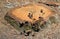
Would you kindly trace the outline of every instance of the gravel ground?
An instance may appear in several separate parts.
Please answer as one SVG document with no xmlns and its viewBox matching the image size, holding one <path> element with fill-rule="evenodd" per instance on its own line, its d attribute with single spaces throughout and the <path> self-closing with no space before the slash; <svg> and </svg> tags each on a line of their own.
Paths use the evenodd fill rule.
<svg viewBox="0 0 60 39">
<path fill-rule="evenodd" d="M 50 21 L 48 25 L 45 29 L 42 30 L 38 33 L 35 34 L 37 35 L 33 37 L 31 36 L 27 36 L 27 37 L 23 35 L 20 35 L 20 32 L 18 31 L 14 28 L 8 23 L 4 20 L 4 17 L 7 12 L 12 8 L 16 7 L 17 6 L 23 6 L 23 5 L 31 3 L 36 2 L 36 3 L 40 1 L 45 3 L 49 1 L 45 0 L 23 0 L 25 1 L 21 0 L 0 0 L 0 39 L 60 39 L 60 5 L 57 7 L 53 7 L 52 5 L 54 11 L 55 10 L 57 12 L 56 15 L 56 19 L 57 23 L 53 24 L 55 23 L 51 24 Z M 57 0 L 52 0 L 50 1 L 59 2 L 60 4 L 60 0 L 55 1 Z"/>
</svg>

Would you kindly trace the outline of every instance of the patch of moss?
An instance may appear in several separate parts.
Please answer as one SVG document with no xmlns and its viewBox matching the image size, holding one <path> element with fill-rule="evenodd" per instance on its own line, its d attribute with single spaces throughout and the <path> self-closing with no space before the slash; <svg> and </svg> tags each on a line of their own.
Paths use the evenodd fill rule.
<svg viewBox="0 0 60 39">
<path fill-rule="evenodd" d="M 20 28 L 19 27 L 19 23 L 9 16 L 7 15 L 5 15 L 4 19 L 8 21 L 6 22 L 8 22 L 14 27 L 19 30 Z"/>
<path fill-rule="evenodd" d="M 26 31 L 30 31 L 28 30 L 38 32 L 40 31 L 40 28 L 44 29 L 43 28 L 45 27 L 46 23 L 43 23 L 41 24 L 42 21 L 44 21 L 43 18 L 39 17 L 40 20 L 38 20 L 34 23 L 32 24 L 26 21 L 25 23 L 21 24 L 21 23 L 16 21 L 16 20 L 12 18 L 8 15 L 6 14 L 4 18 L 6 18 L 4 19 L 8 21 L 6 22 L 9 22 L 12 26 L 20 31 L 20 29 L 24 29 L 22 30 L 27 32 L 25 33 L 29 33 Z M 51 17 L 50 19 L 52 19 Z"/>
</svg>

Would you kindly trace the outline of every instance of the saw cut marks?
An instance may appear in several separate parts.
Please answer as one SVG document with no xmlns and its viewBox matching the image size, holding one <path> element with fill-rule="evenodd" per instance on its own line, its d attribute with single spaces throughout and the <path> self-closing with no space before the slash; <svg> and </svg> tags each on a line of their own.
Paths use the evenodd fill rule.
<svg viewBox="0 0 60 39">
<path fill-rule="evenodd" d="M 18 8 L 13 9 L 9 14 L 11 17 L 20 21 L 20 20 L 25 21 L 31 22 L 32 23 L 36 21 L 37 20 L 39 20 L 39 17 L 43 17 L 45 19 L 49 18 L 50 15 L 54 13 L 53 12 L 52 10 L 48 8 L 49 7 L 41 4 L 42 5 L 31 4 L 33 5 L 28 5 L 24 7 Z M 32 11 L 32 12 L 31 13 L 31 11 Z M 33 20 L 34 19 L 36 20 Z"/>
</svg>

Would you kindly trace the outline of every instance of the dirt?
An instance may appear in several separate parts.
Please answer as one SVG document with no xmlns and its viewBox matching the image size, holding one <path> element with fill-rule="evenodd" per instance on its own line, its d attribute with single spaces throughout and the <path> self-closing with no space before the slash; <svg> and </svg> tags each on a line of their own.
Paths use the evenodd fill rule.
<svg viewBox="0 0 60 39">
<path fill-rule="evenodd" d="M 23 35 L 20 35 L 20 32 L 13 27 L 5 20 L 4 19 L 5 14 L 12 8 L 16 7 L 17 6 L 22 6 L 26 4 L 36 2 L 36 3 L 40 1 L 45 3 L 49 1 L 44 0 L 46 1 L 42 0 L 24 0 L 26 1 L 17 0 L 19 1 L 15 0 L 0 0 L 0 39 L 60 39 L 60 5 L 57 7 L 51 6 L 51 7 L 55 12 L 56 10 L 56 16 L 55 14 L 56 22 L 58 23 L 52 23 L 49 21 L 48 20 L 49 23 L 48 23 L 46 28 L 42 29 L 39 33 L 36 32 L 34 37 L 32 36 L 27 36 L 27 37 Z M 57 1 L 55 0 L 50 0 L 53 1 L 60 3 L 59 1 L 60 1 L 60 0 Z M 29 3 L 29 1 L 30 1 L 30 2 Z"/>
</svg>

